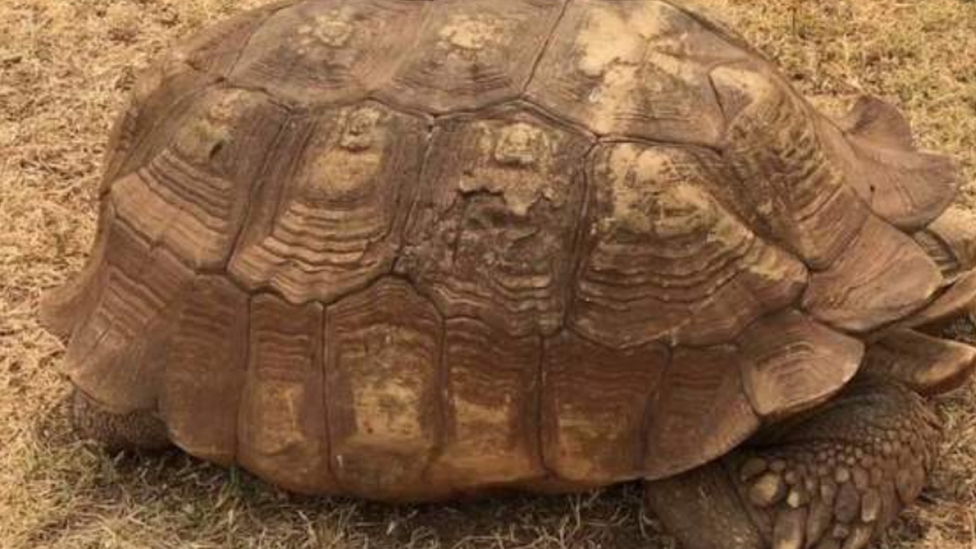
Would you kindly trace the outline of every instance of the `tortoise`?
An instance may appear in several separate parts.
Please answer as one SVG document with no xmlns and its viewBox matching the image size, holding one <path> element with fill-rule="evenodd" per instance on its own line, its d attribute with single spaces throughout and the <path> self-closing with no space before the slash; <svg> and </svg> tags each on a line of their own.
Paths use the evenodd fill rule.
<svg viewBox="0 0 976 549">
<path fill-rule="evenodd" d="M 954 202 L 961 178 L 953 161 L 917 148 L 909 122 L 881 98 L 863 97 L 839 120 L 819 113 L 744 39 L 693 9 L 667 0 L 290 0 L 246 12 L 187 42 L 143 74 L 111 137 L 102 187 L 99 227 L 91 259 L 79 277 L 47 298 L 41 314 L 52 331 L 68 339 L 66 366 L 75 390 L 72 418 L 82 433 L 115 449 L 179 448 L 206 461 L 243 468 L 288 491 L 396 502 L 429 501 L 501 491 L 571 492 L 638 480 L 646 485 L 648 508 L 689 549 L 862 549 L 918 496 L 933 465 L 942 429 L 924 398 L 962 385 L 976 362 L 976 349 L 941 336 L 940 326 L 965 314 L 976 293 L 976 221 Z"/>
</svg>

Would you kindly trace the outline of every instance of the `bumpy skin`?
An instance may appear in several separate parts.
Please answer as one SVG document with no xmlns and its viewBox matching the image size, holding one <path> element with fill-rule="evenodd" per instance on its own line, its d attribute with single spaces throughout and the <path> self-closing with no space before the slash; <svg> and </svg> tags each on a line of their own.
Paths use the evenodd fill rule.
<svg viewBox="0 0 976 549">
<path fill-rule="evenodd" d="M 879 536 L 901 509 L 916 500 L 934 463 L 935 448 L 941 433 L 935 417 L 918 395 L 892 380 L 870 377 L 856 381 L 848 390 L 807 418 L 796 419 L 762 434 L 759 440 L 706 467 L 673 478 L 647 484 L 647 502 L 668 529 L 682 541 L 686 549 L 862 549 Z"/>
<path fill-rule="evenodd" d="M 131 449 L 140 450 L 160 450 L 171 446 L 164 423 L 148 411 L 137 411 L 126 414 L 119 414 L 111 412 L 76 389 L 72 397 L 71 419 L 74 427 L 82 436 L 98 441 L 110 451 L 119 451 Z"/>
</svg>

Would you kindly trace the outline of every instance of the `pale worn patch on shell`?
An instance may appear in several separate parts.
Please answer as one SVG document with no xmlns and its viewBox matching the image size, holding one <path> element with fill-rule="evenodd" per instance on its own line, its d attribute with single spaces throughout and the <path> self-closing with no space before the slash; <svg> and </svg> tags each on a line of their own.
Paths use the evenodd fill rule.
<svg viewBox="0 0 976 549">
<path fill-rule="evenodd" d="M 556 207 L 562 206 L 561 193 L 557 192 L 556 187 L 569 185 L 569 181 L 555 174 L 553 166 L 553 152 L 556 147 L 554 140 L 560 139 L 537 125 L 521 122 L 506 124 L 497 130 L 488 122 L 476 124 L 476 131 L 480 132 L 479 145 L 483 158 L 490 159 L 486 164 L 468 171 L 458 182 L 460 192 L 468 194 L 481 191 L 499 195 L 514 214 L 524 218 L 538 201 L 544 200 Z"/>
</svg>

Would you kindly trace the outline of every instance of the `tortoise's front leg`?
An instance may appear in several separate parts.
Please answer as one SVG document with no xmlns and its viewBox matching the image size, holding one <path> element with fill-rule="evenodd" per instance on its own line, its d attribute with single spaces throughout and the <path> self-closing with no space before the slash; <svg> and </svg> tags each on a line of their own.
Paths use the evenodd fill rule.
<svg viewBox="0 0 976 549">
<path fill-rule="evenodd" d="M 893 382 L 871 378 L 856 381 L 846 392 L 807 417 L 778 426 L 761 440 L 719 461 L 687 474 L 647 484 L 647 500 L 650 508 L 687 549 L 862 549 L 877 538 L 903 507 L 917 499 L 933 463 L 939 432 L 936 420 L 918 395 Z"/>
<path fill-rule="evenodd" d="M 121 414 L 112 412 L 85 395 L 76 389 L 72 397 L 71 420 L 76 430 L 83 436 L 99 442 L 112 452 L 126 450 L 159 450 L 171 446 L 165 424 L 149 412 L 136 412 Z"/>
</svg>

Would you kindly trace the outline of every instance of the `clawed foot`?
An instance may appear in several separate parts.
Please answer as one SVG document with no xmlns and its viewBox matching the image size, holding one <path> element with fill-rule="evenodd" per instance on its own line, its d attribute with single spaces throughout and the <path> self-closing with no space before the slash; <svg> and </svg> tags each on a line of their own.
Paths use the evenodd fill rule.
<svg viewBox="0 0 976 549">
<path fill-rule="evenodd" d="M 661 520 L 689 549 L 863 549 L 879 536 L 904 507 L 912 503 L 918 496 L 933 465 L 935 447 L 939 433 L 935 418 L 916 394 L 890 382 L 865 379 L 808 418 L 780 426 L 763 441 L 692 473 L 648 484 L 648 503 Z"/>
</svg>

